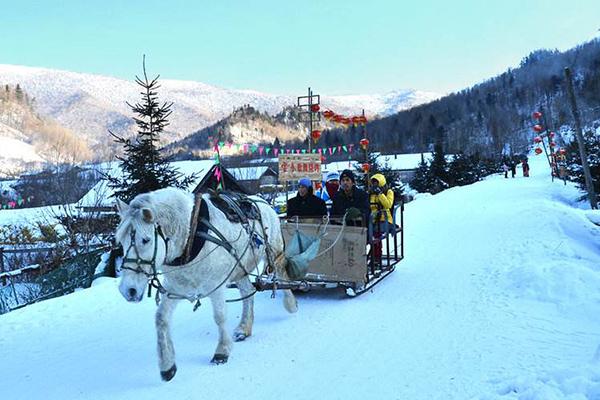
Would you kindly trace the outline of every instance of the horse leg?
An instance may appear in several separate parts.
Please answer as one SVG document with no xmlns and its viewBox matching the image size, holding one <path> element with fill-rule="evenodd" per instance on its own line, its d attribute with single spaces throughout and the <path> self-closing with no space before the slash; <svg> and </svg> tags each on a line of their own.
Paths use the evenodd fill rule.
<svg viewBox="0 0 600 400">
<path fill-rule="evenodd" d="M 175 359 L 175 354 L 173 344 L 171 338 L 170 325 L 173 312 L 177 303 L 177 300 L 172 300 L 165 296 L 163 296 L 156 312 L 155 321 L 157 336 L 159 362 L 159 366 L 161 377 L 164 381 L 170 381 L 174 376 L 177 370 Z"/>
<path fill-rule="evenodd" d="M 290 289 L 283 290 L 284 294 L 284 299 L 283 301 L 284 307 L 289 313 L 293 313 L 297 312 L 298 308 L 297 301 L 293 293 Z M 290 280 L 287 274 L 286 268 L 287 260 L 283 252 L 281 252 L 275 259 L 275 266 L 277 274 L 284 280 Z"/>
<path fill-rule="evenodd" d="M 214 292 L 210 297 L 213 310 L 213 317 L 215 322 L 218 326 L 219 334 L 219 341 L 211 362 L 215 364 L 222 364 L 227 362 L 232 346 L 232 341 L 226 330 L 225 324 L 226 316 L 226 305 L 224 297 L 224 289 L 222 288 Z"/>
<path fill-rule="evenodd" d="M 256 291 L 248 276 L 245 276 L 237 281 L 236 284 L 240 292 L 241 297 L 244 298 L 243 303 L 243 309 L 240 323 L 234 331 L 234 341 L 242 341 L 251 336 L 254 318 L 254 312 L 253 308 L 254 304 L 254 300 L 253 293 Z"/>
</svg>

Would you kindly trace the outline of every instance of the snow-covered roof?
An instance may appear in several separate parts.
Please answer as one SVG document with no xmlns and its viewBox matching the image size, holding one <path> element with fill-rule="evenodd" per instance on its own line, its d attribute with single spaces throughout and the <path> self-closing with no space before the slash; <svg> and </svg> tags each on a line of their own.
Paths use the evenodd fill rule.
<svg viewBox="0 0 600 400">
<path fill-rule="evenodd" d="M 415 153 L 413 154 L 380 155 L 377 159 L 377 161 L 382 167 L 386 165 L 393 170 L 409 170 L 416 169 L 421 161 L 421 153 Z M 350 160 L 346 161 L 341 161 L 329 163 L 323 166 L 323 172 L 329 172 L 334 171 L 339 172 L 345 169 L 354 169 L 357 164 L 360 164 L 360 161 L 354 160 Z M 429 153 L 423 153 L 425 160 L 431 160 L 433 154 Z"/>
<path fill-rule="evenodd" d="M 82 206 L 108 206 L 114 204 L 114 198 L 111 197 L 114 192 L 108 185 L 107 181 L 103 179 L 99 181 L 96 185 L 81 198 L 78 204 Z M 190 191 L 194 189 L 204 177 L 214 164 L 214 160 L 193 160 L 189 161 L 179 161 L 171 163 L 179 172 L 187 176 L 197 172 L 198 175 L 192 184 L 188 188 Z M 117 162 L 103 164 L 100 168 L 102 171 L 116 177 L 122 177 L 122 172 Z"/>
<path fill-rule="evenodd" d="M 235 178 L 235 179 L 240 181 L 257 180 L 267 171 L 268 167 L 266 166 L 259 166 L 255 167 L 228 168 L 227 169 Z"/>
</svg>

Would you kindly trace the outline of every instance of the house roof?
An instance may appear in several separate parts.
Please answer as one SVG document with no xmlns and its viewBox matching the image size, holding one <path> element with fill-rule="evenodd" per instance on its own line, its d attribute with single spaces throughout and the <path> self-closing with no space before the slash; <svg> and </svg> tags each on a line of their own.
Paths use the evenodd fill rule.
<svg viewBox="0 0 600 400">
<path fill-rule="evenodd" d="M 237 180 L 241 181 L 258 180 L 266 173 L 269 168 L 266 166 L 257 166 L 255 167 L 248 167 L 232 168 L 228 168 L 228 170 Z"/>
<path fill-rule="evenodd" d="M 89 191 L 79 200 L 78 205 L 90 207 L 109 206 L 115 202 L 113 196 L 114 190 L 109 187 L 107 181 L 102 179 Z M 192 184 L 188 188 L 189 191 L 194 190 L 205 177 L 211 169 L 214 164 L 214 160 L 193 160 L 191 161 L 182 161 L 172 162 L 171 165 L 184 175 L 190 175 L 193 173 L 198 173 L 198 175 Z M 99 164 L 98 169 L 104 173 L 117 177 L 122 177 L 123 175 L 118 162 Z"/>
</svg>

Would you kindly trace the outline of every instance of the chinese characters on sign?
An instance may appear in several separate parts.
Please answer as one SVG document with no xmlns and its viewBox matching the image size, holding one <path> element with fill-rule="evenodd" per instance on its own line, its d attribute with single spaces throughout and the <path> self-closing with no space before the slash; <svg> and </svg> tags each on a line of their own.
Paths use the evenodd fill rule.
<svg viewBox="0 0 600 400">
<path fill-rule="evenodd" d="M 321 166 L 321 158 L 320 154 L 280 154 L 278 158 L 279 166 L 279 181 L 281 182 L 298 180 L 303 177 L 307 177 L 312 180 L 319 181 L 322 179 Z"/>
</svg>

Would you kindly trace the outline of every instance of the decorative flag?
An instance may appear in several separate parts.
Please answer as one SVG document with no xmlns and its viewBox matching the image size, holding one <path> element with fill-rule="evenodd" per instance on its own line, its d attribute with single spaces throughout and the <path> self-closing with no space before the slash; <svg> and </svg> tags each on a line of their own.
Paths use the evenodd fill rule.
<svg viewBox="0 0 600 400">
<path fill-rule="evenodd" d="M 279 148 L 274 148 L 274 153 L 275 157 L 278 157 L 279 152 Z"/>
</svg>

